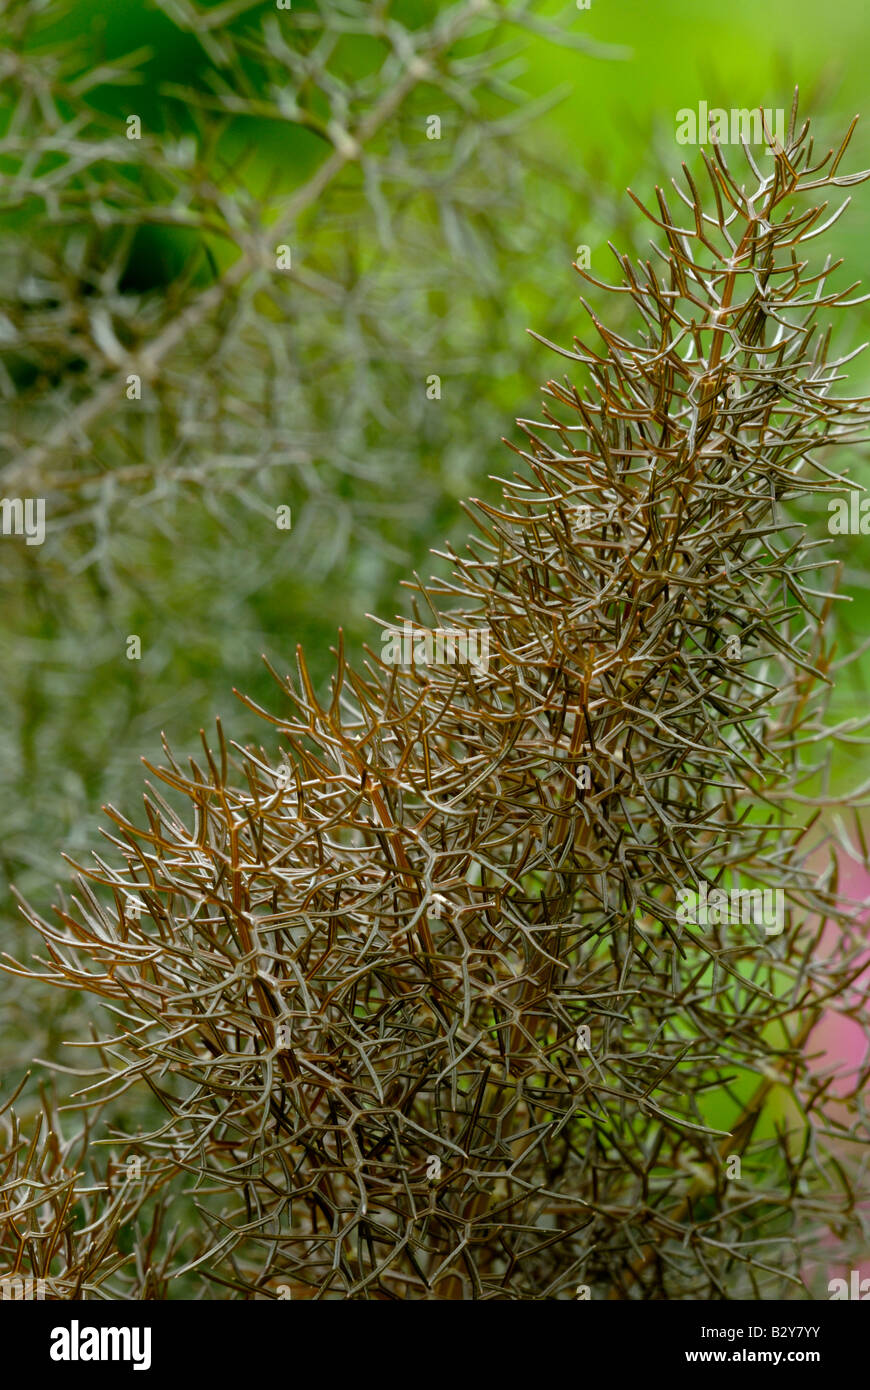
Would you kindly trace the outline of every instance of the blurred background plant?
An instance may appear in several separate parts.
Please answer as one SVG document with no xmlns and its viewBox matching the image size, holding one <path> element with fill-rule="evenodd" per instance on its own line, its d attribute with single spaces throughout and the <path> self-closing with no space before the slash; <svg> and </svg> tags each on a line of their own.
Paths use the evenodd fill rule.
<svg viewBox="0 0 870 1390">
<path fill-rule="evenodd" d="M 428 548 L 466 533 L 457 498 L 496 495 L 487 475 L 507 472 L 501 435 L 514 415 L 535 416 L 546 353 L 524 330 L 569 342 L 579 314 L 568 266 L 585 244 L 594 274 L 611 278 L 609 243 L 642 253 L 649 235 L 621 192 L 627 182 L 644 191 L 674 162 L 675 113 L 683 106 L 788 106 L 797 81 L 821 142 L 838 137 L 861 103 L 868 20 L 858 0 L 837 0 L 821 19 L 809 0 L 737 1 L 715 20 L 692 0 L 593 2 L 589 10 L 537 0 L 444 4 L 421 0 L 298 0 L 286 11 L 267 1 L 8 0 L 0 5 L 0 365 L 2 496 L 45 496 L 49 530 L 41 548 L 10 538 L 0 543 L 3 614 L 0 687 L 0 945 L 20 957 L 33 947 L 9 894 L 10 883 L 47 908 L 63 850 L 76 857 L 93 844 L 102 802 L 135 810 L 141 794 L 140 754 L 156 754 L 161 729 L 178 752 L 220 713 L 240 744 L 260 736 L 255 718 L 232 697 L 234 685 L 267 705 L 274 690 L 258 654 L 285 666 L 298 640 L 322 682 L 339 623 L 352 654 L 374 633 L 364 614 L 396 612 L 398 577 L 429 563 Z M 35 1057 L 64 1061 L 64 1041 L 89 1035 L 86 999 L 18 987 L 2 978 L 2 1102 Z M 861 641 L 868 612 L 860 537 L 841 538 L 845 588 L 858 601 L 840 622 L 843 643 Z M 831 233 L 832 255 L 848 255 L 852 278 L 866 278 L 868 206 L 863 200 Z M 841 324 L 841 352 L 868 337 L 867 304 Z M 845 714 L 863 704 L 862 665 L 836 697 Z M 41 1063 L 16 1108 L 36 1114 Z M 867 130 L 858 127 L 854 164 L 870 164 Z M 127 660 L 129 635 L 141 637 L 142 660 Z M 291 508 L 292 528 L 276 526 L 277 508 Z M 868 368 L 860 361 L 851 376 L 857 395 Z M 289 247 L 291 268 L 278 268 L 278 246 Z M 117 1125 L 137 1127 L 119 1102 Z"/>
<path fill-rule="evenodd" d="M 48 538 L 39 550 L 9 539 L 0 552 L 4 605 L 2 708 L 2 864 L 4 879 L 40 895 L 54 879 L 61 847 L 74 853 L 92 840 L 95 810 L 106 800 L 139 798 L 140 755 L 155 748 L 161 729 L 183 743 L 220 710 L 246 735 L 251 722 L 231 694 L 241 677 L 254 696 L 268 688 L 259 653 L 283 660 L 301 638 L 324 668 L 339 621 L 357 645 L 368 632 L 365 611 L 394 605 L 395 578 L 459 523 L 456 499 L 480 486 L 501 452 L 499 435 L 516 399 L 527 398 L 536 346 L 522 331 L 529 320 L 566 330 L 573 305 L 550 287 L 577 251 L 570 237 L 601 243 L 615 225 L 606 196 L 583 192 L 584 179 L 525 132 L 565 91 L 528 99 L 521 48 L 543 28 L 532 4 L 518 4 L 508 25 L 495 7 L 344 3 L 279 11 L 272 4 L 117 6 L 28 2 L 7 5 L 0 168 L 4 236 L 0 262 L 3 492 L 47 498 Z M 5 1063 L 57 1048 L 62 1017 L 32 997 L 9 1000 Z M 570 29 L 544 26 L 584 64 L 595 49 L 573 18 Z M 141 638 L 142 660 L 127 660 L 127 636 Z M 277 526 L 278 508 L 290 508 L 291 529 Z"/>
</svg>

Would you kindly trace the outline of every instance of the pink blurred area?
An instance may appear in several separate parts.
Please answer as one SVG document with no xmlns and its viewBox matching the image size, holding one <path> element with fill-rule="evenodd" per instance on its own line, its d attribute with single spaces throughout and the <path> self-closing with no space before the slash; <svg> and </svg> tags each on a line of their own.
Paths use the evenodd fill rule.
<svg viewBox="0 0 870 1390">
<path fill-rule="evenodd" d="M 829 1108 L 833 1117 L 837 1109 L 835 1098 L 854 1093 L 856 1076 L 867 1061 L 867 1005 L 860 1005 L 860 994 L 870 983 L 870 875 L 860 863 L 841 850 L 838 854 L 840 894 L 854 903 L 854 921 L 867 941 L 867 950 L 859 953 L 855 968 L 866 962 L 842 1004 L 858 1016 L 846 1017 L 836 1003 L 827 1010 L 807 1041 L 805 1050 L 812 1070 L 820 1075 L 835 1074 L 827 1092 L 834 1102 Z M 846 1266 L 838 1252 L 839 1241 L 831 1231 L 820 1242 L 816 1258 L 807 1259 L 801 1273 L 807 1287 L 819 1299 L 831 1298 L 830 1280 L 845 1279 L 852 1296 L 857 1282 L 870 1278 L 870 1254 Z M 829 924 L 822 936 L 818 952 L 819 957 L 829 956 L 840 948 L 841 933 L 835 924 Z M 870 1202 L 858 1200 L 857 1210 L 845 1224 L 860 1227 L 861 1216 L 867 1221 Z M 855 1148 L 844 1141 L 844 1152 Z"/>
<path fill-rule="evenodd" d="M 864 1024 L 845 1016 L 835 1004 L 825 1012 L 822 1019 L 809 1037 L 806 1048 L 813 1069 L 823 1074 L 836 1069 L 837 1075 L 828 1092 L 833 1096 L 848 1094 L 854 1087 L 854 1075 L 867 1058 L 867 1018 L 866 1009 L 859 1014 Z M 852 990 L 843 1002 L 846 1008 L 854 1007 L 862 992 L 870 987 L 870 876 L 863 866 L 841 851 L 839 855 L 840 894 L 855 903 L 854 914 L 855 922 L 866 927 L 867 949 L 856 963 L 856 968 L 862 958 L 867 965 L 856 978 Z M 840 933 L 835 924 L 829 924 L 820 940 L 819 955 L 826 958 L 836 951 L 840 942 Z"/>
</svg>

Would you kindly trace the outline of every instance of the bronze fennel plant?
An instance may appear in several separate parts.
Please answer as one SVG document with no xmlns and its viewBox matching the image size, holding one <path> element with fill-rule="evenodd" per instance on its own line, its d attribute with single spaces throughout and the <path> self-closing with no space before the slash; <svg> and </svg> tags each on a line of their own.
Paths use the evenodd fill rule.
<svg viewBox="0 0 870 1390">
<path fill-rule="evenodd" d="M 88 1047 L 85 1092 L 91 1106 L 147 1082 L 166 1119 L 147 1134 L 113 1137 L 122 1161 L 138 1156 L 137 1181 L 108 1180 L 104 1224 L 170 1207 L 173 1193 L 192 1192 L 200 1216 L 191 1251 L 129 1276 L 133 1296 L 167 1296 L 171 1274 L 196 1268 L 215 1297 L 492 1298 L 727 1298 L 802 1295 L 806 1256 L 828 1232 L 860 1251 L 864 1067 L 844 1080 L 812 1055 L 811 1031 L 829 1009 L 853 1018 L 866 1033 L 863 926 L 840 889 L 824 795 L 832 749 L 855 730 L 825 723 L 832 678 L 832 567 L 824 546 L 825 500 L 844 486 L 822 459 L 862 436 L 866 405 L 834 395 L 844 359 L 831 358 L 822 311 L 849 304 L 811 244 L 825 225 L 827 193 L 867 177 L 838 172 L 847 143 L 819 160 L 793 108 L 785 147 L 750 153 L 742 183 L 718 146 L 704 160 L 703 189 L 686 168 L 673 196 L 657 189 L 654 258 L 640 265 L 618 255 L 621 283 L 607 286 L 585 272 L 595 344 L 558 348 L 578 380 L 549 380 L 541 421 L 523 421 L 522 471 L 505 481 L 502 506 L 474 505 L 475 536 L 447 578 L 413 584 L 415 637 L 446 629 L 488 641 L 489 662 L 399 664 L 374 651 L 354 670 L 339 643 L 330 695 L 320 699 L 299 651 L 295 677 L 275 675 L 286 702 L 279 714 L 260 711 L 282 741 L 281 757 L 216 736 L 186 768 L 169 753 L 148 788 L 141 827 L 112 809 L 114 864 L 95 855 L 54 926 L 26 908 L 48 951 L 39 967 L 7 967 L 105 1000 L 113 1021 Z M 786 909 L 781 933 L 752 922 L 685 922 L 677 904 L 700 887 L 781 891 Z M 632 339 L 606 328 L 597 309 L 605 295 L 629 297 L 640 328 Z M 109 1250 L 91 1271 L 59 1281 L 59 1296 L 96 1292 Z M 800 498 L 815 506 L 819 527 L 798 525 L 788 504 Z M 36 1229 L 30 1243 L 41 1260 L 48 1237 Z M 3 1259 L 22 1248 L 6 1228 Z"/>
</svg>

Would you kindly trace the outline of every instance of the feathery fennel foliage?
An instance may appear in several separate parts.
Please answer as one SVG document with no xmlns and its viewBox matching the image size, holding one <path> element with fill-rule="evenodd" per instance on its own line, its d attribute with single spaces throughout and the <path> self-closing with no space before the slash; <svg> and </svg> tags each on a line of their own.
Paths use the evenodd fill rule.
<svg viewBox="0 0 870 1390">
<path fill-rule="evenodd" d="M 557 349 L 573 375 L 548 381 L 540 420 L 522 420 L 521 470 L 505 481 L 502 505 L 471 504 L 475 534 L 448 578 L 410 584 L 417 640 L 445 629 L 488 640 L 488 660 L 475 664 L 385 660 L 386 643 L 354 670 L 339 640 L 329 698 L 320 698 L 300 648 L 294 675 L 273 671 L 281 695 L 274 713 L 243 697 L 270 727 L 263 746 L 233 742 L 220 724 L 198 758 L 152 768 L 140 825 L 111 808 L 110 853 L 80 867 L 74 896 L 58 903 L 56 926 L 24 908 L 45 943 L 39 965 L 6 968 L 104 1001 L 110 1022 L 88 1048 L 84 1083 L 98 1118 L 104 1097 L 148 1084 L 165 1118 L 148 1132 L 115 1137 L 117 1157 L 141 1163 L 117 1197 L 156 1222 L 178 1190 L 193 1192 L 200 1223 L 184 1251 L 159 1263 L 159 1279 L 193 1269 L 216 1296 L 401 1298 L 593 1298 L 800 1297 L 807 1255 L 831 1234 L 844 1252 L 861 1246 L 860 1184 L 866 1068 L 837 1079 L 813 1053 L 812 1029 L 833 1010 L 867 1031 L 863 928 L 841 890 L 823 791 L 825 768 L 856 730 L 829 725 L 834 581 L 823 538 L 790 519 L 790 499 L 825 499 L 839 487 L 828 457 L 866 429 L 866 404 L 839 394 L 843 362 L 831 353 L 828 314 L 853 302 L 816 246 L 830 194 L 867 176 L 840 172 L 846 145 L 820 158 L 794 107 L 785 144 L 736 175 L 720 148 L 647 214 L 657 230 L 651 260 L 619 256 L 616 286 L 584 273 L 591 338 Z M 786 906 L 780 932 L 751 921 L 687 921 L 679 904 L 700 888 L 779 891 Z M 631 302 L 631 333 L 606 326 L 606 300 Z M 117 1276 L 148 1297 L 142 1270 Z M 730 1111 L 726 1129 L 710 1122 L 724 1095 Z"/>
</svg>

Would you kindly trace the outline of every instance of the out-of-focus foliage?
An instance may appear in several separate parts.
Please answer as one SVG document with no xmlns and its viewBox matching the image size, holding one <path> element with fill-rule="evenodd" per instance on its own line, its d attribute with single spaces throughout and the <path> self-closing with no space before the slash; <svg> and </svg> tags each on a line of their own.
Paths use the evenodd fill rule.
<svg viewBox="0 0 870 1390">
<path fill-rule="evenodd" d="M 25 0 L 5 6 L 5 50 L 0 57 L 0 380 L 3 495 L 46 498 L 47 538 L 40 548 L 9 537 L 0 546 L 4 620 L 0 642 L 0 841 L 4 882 L 47 893 L 58 849 L 81 850 L 100 802 L 136 795 L 139 757 L 165 729 L 184 744 L 219 711 L 247 721 L 230 692 L 236 682 L 264 695 L 260 652 L 284 663 L 298 639 L 308 643 L 318 675 L 340 623 L 354 644 L 370 633 L 364 613 L 392 601 L 396 575 L 457 526 L 456 497 L 482 488 L 501 459 L 503 419 L 534 385 L 536 345 L 523 332 L 532 318 L 551 334 L 570 332 L 573 298 L 551 293 L 582 241 L 597 246 L 620 225 L 606 198 L 532 136 L 559 93 L 531 103 L 523 87 L 523 49 L 531 32 L 568 46 L 578 66 L 620 57 L 587 41 L 577 12 L 544 22 L 533 3 L 419 6 L 351 0 L 279 11 L 271 4 L 125 6 L 122 26 L 115 8 Z M 11 1000 L 7 1046 L 20 1061 L 55 1048 L 66 1025 L 32 997 Z M 128 636 L 141 638 L 142 660 L 127 660 Z M 277 527 L 278 507 L 291 508 L 291 530 Z"/>
</svg>

